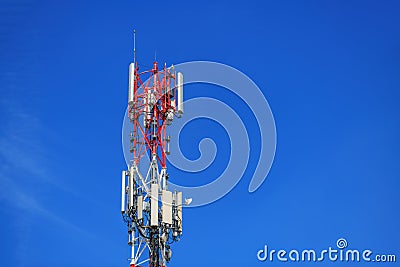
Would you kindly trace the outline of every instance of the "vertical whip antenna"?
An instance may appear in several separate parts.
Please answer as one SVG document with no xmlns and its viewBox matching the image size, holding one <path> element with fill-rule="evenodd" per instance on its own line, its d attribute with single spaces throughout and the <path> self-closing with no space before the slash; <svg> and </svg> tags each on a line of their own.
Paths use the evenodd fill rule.
<svg viewBox="0 0 400 267">
<path fill-rule="evenodd" d="M 133 30 L 134 36 L 133 44 L 134 48 L 133 50 L 134 54 L 134 64 L 136 64 L 136 29 Z"/>
</svg>

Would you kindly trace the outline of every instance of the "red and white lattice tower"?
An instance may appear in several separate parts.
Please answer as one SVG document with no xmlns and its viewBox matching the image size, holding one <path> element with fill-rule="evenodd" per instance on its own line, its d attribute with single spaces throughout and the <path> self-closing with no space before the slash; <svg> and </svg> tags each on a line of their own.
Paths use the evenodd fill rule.
<svg viewBox="0 0 400 267">
<path fill-rule="evenodd" d="M 168 190 L 168 176 L 166 162 L 166 157 L 169 153 L 169 145 L 170 137 L 167 132 L 167 126 L 171 124 L 175 117 L 181 117 L 183 113 L 183 73 L 176 73 L 173 66 L 167 68 L 165 63 L 161 70 L 155 61 L 152 69 L 140 71 L 135 57 L 134 62 L 129 65 L 129 74 L 128 115 L 133 126 L 130 135 L 130 151 L 133 155 L 133 159 L 130 164 L 128 170 L 122 172 L 122 200 L 121 211 L 128 228 L 128 243 L 131 249 L 130 267 L 138 266 L 148 262 L 150 267 L 166 266 L 172 255 L 170 244 L 180 239 L 182 232 L 182 193 L 176 191 L 172 192 Z M 150 165 L 144 170 L 138 169 L 141 161 L 148 161 Z M 134 47 L 134 55 L 136 55 L 136 51 Z"/>
</svg>

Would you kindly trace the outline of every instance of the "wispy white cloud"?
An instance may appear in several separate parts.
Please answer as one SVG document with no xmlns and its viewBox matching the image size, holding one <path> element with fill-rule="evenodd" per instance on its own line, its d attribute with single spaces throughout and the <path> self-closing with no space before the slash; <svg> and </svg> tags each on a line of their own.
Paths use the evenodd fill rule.
<svg viewBox="0 0 400 267">
<path fill-rule="evenodd" d="M 57 213 L 48 208 L 39 193 L 32 189 L 32 184 L 41 185 L 34 188 L 44 188 L 62 191 L 68 194 L 73 191 L 58 178 L 44 163 L 50 161 L 46 157 L 46 149 L 41 143 L 39 136 L 42 130 L 39 120 L 32 114 L 22 111 L 20 107 L 10 101 L 6 103 L 3 99 L 0 103 L 0 120 L 1 124 L 0 139 L 0 204 L 6 207 L 18 210 L 21 214 L 21 218 L 18 218 L 18 222 L 15 226 L 18 233 L 15 233 L 18 243 L 17 250 L 17 258 L 26 258 L 26 254 L 28 250 L 27 246 L 29 239 L 29 219 L 37 216 L 70 231 L 75 231 L 78 235 L 96 239 L 95 235 L 67 220 Z M 24 264 L 20 261 L 19 265 Z"/>
</svg>

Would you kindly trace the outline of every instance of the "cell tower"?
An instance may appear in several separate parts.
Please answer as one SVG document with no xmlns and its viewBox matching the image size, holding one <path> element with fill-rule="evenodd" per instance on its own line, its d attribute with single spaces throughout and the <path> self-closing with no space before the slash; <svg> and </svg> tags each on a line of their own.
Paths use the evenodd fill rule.
<svg viewBox="0 0 400 267">
<path fill-rule="evenodd" d="M 191 202 L 190 198 L 182 204 L 182 192 L 172 192 L 168 190 L 168 176 L 166 162 L 166 155 L 170 154 L 169 147 L 170 137 L 167 133 L 167 126 L 171 124 L 175 117 L 181 117 L 183 113 L 183 76 L 181 72 L 176 73 L 173 66 L 167 68 L 165 63 L 163 69 L 159 70 L 158 63 L 155 61 L 151 70 L 140 71 L 136 59 L 136 48 L 134 43 L 134 62 L 130 64 L 129 69 L 128 115 L 133 127 L 130 136 L 130 151 L 133 155 L 133 159 L 130 164 L 128 170 L 122 171 L 122 200 L 121 211 L 128 228 L 128 243 L 131 248 L 130 267 L 135 267 L 148 262 L 150 267 L 166 266 L 172 256 L 171 243 L 178 241 L 182 234 L 182 205 Z M 145 172 L 139 169 L 140 161 L 148 161 L 149 165 Z"/>
</svg>

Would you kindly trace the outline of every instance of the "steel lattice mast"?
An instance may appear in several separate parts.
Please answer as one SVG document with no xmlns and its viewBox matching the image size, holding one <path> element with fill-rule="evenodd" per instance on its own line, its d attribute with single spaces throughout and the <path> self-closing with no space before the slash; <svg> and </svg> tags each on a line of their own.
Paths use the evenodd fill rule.
<svg viewBox="0 0 400 267">
<path fill-rule="evenodd" d="M 167 126 L 171 124 L 175 116 L 180 117 L 183 113 L 183 73 L 176 73 L 173 66 L 167 68 L 166 63 L 160 71 L 156 60 L 150 70 L 140 71 L 136 59 L 136 50 L 134 47 L 134 62 L 130 64 L 129 69 L 128 115 L 133 127 L 130 137 L 130 151 L 134 156 L 128 170 L 122 172 L 122 196 L 121 211 L 128 228 L 128 243 L 131 247 L 130 267 L 138 266 L 148 261 L 150 267 L 166 266 L 172 255 L 170 244 L 179 240 L 182 233 L 182 193 L 176 191 L 172 192 L 168 190 L 168 176 L 166 162 L 166 156 L 169 152 L 169 145 L 170 137 L 167 133 Z M 147 171 L 142 173 L 138 166 L 141 161 L 148 160 L 150 157 L 150 162 Z"/>
</svg>

